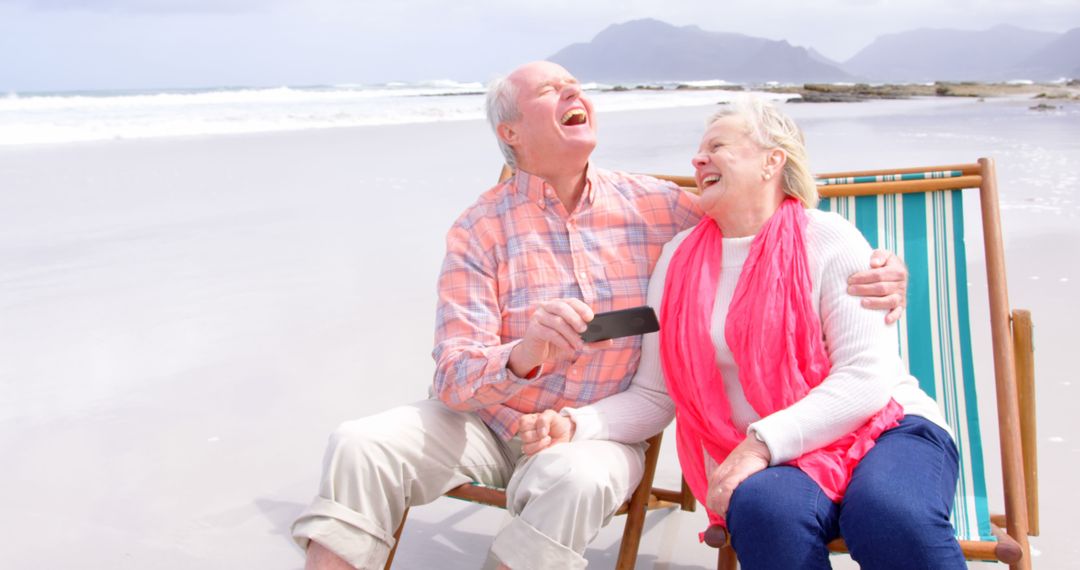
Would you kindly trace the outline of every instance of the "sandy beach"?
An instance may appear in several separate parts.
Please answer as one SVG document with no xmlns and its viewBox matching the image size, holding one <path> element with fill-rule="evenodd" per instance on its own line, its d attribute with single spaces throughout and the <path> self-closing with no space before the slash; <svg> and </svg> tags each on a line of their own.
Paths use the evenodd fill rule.
<svg viewBox="0 0 1080 570">
<path fill-rule="evenodd" d="M 5 467 L 0 470 L 0 567 L 13 568 L 301 569 L 303 555 L 287 536 L 291 521 L 315 493 L 325 439 L 338 423 L 425 397 L 430 378 L 436 280 L 447 229 L 461 211 L 494 182 L 502 161 L 486 124 L 476 120 L 290 132 L 0 147 L 0 453 Z M 1042 536 L 1032 539 L 1036 569 L 1080 568 L 1080 546 L 1066 519 L 1080 507 L 1073 474 L 1080 463 L 1080 382 L 1073 380 L 1066 342 L 1080 318 L 1080 103 L 1038 113 L 1029 98 L 980 100 L 955 98 L 792 105 L 787 108 L 806 130 L 814 171 L 971 162 L 983 155 L 997 159 L 1011 304 L 1034 312 L 1036 352 Z M 686 173 L 709 107 L 601 113 L 596 165 L 645 172 Z M 492 535 L 506 519 L 500 511 L 443 499 L 412 511 L 395 568 L 478 568 Z M 705 515 L 656 512 L 648 516 L 638 569 L 714 568 L 716 552 L 696 542 Z M 982 262 L 971 264 L 980 400 L 993 513 L 1002 509 Z M 623 523 L 617 518 L 586 552 L 591 568 L 613 568 Z M 662 452 L 658 482 L 675 486 L 679 475 L 672 434 Z M 975 236 L 977 200 L 970 196 L 969 235 Z M 835 557 L 835 568 L 857 568 L 847 557 Z M 981 243 L 969 238 L 971 259 L 979 258 Z"/>
</svg>

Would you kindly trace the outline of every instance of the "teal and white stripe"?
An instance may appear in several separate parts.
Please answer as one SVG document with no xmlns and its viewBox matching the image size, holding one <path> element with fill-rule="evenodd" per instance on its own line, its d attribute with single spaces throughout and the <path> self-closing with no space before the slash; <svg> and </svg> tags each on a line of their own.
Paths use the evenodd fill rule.
<svg viewBox="0 0 1080 570">
<path fill-rule="evenodd" d="M 837 212 L 855 224 L 873 247 L 887 249 L 900 255 L 911 269 L 908 293 L 908 305 L 898 327 L 898 350 L 923 389 L 938 401 L 955 436 L 960 456 L 960 474 L 952 522 L 960 540 L 992 540 L 986 494 L 985 471 L 979 426 L 972 355 L 961 191 L 937 191 L 902 194 L 826 198 L 820 204 L 821 210 Z M 950 175 L 960 176 L 959 171 L 945 171 Z"/>
<path fill-rule="evenodd" d="M 816 183 L 821 186 L 881 182 L 903 181 L 946 178 L 958 177 L 962 175 L 962 171 L 956 170 L 950 171 L 934 171 L 918 173 L 904 173 L 851 177 L 846 177 L 826 178 L 816 179 Z"/>
</svg>

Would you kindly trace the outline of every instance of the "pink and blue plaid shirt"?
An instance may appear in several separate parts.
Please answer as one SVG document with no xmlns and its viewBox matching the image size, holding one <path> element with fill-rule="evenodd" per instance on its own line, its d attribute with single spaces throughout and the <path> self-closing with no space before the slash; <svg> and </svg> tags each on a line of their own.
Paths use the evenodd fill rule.
<svg viewBox="0 0 1080 570">
<path fill-rule="evenodd" d="M 542 179 L 522 171 L 488 191 L 460 216 L 447 235 L 447 251 L 438 283 L 439 297 L 436 322 L 434 391 L 437 397 L 452 409 L 476 412 L 501 438 L 512 439 L 522 414 L 586 405 L 626 389 L 636 369 L 640 350 L 640 336 L 617 339 L 611 348 L 600 350 L 585 348 L 566 360 L 545 363 L 541 374 L 532 380 L 518 377 L 506 367 L 510 351 L 523 336 L 533 310 L 541 302 L 557 298 L 579 298 L 597 313 L 645 304 L 649 276 L 665 242 L 700 219 L 695 197 L 670 183 L 651 178 L 589 167 L 585 189 L 574 211 L 568 213 L 551 186 Z"/>
</svg>

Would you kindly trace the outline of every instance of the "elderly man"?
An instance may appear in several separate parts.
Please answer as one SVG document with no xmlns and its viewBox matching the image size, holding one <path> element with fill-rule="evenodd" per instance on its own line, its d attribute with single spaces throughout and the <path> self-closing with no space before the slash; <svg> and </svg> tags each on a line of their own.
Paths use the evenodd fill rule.
<svg viewBox="0 0 1080 570">
<path fill-rule="evenodd" d="M 640 337 L 585 345 L 579 336 L 594 313 L 644 304 L 650 272 L 664 244 L 679 231 L 699 221 L 694 197 L 654 178 L 601 170 L 588 162 L 597 140 L 594 109 L 575 78 L 559 65 L 536 61 L 491 84 L 488 96 L 488 116 L 508 163 L 517 169 L 515 176 L 486 192 L 456 220 L 447 237 L 447 251 L 438 285 L 434 398 L 342 424 L 332 436 L 326 453 L 319 496 L 293 526 L 293 536 L 308 553 L 308 568 L 382 568 L 394 542 L 393 535 L 407 507 L 428 503 L 455 486 L 471 481 L 506 488 L 511 521 L 493 540 L 487 565 L 517 569 L 583 568 L 585 547 L 633 491 L 643 472 L 643 445 L 600 440 L 573 441 L 573 425 L 523 449 L 516 432 L 538 412 L 575 409 L 626 389 L 638 363 Z M 899 261 L 856 276 L 856 292 L 886 296 L 865 301 L 870 308 L 898 308 L 906 274 Z"/>
</svg>

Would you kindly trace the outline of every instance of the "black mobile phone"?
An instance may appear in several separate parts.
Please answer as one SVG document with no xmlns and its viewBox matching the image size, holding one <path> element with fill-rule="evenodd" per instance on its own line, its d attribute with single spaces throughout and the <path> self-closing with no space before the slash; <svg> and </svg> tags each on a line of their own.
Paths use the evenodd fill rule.
<svg viewBox="0 0 1080 570">
<path fill-rule="evenodd" d="M 587 330 L 580 335 L 585 342 L 593 342 L 660 331 L 659 323 L 655 311 L 649 305 L 595 314 L 593 320 L 589 322 Z"/>
</svg>

